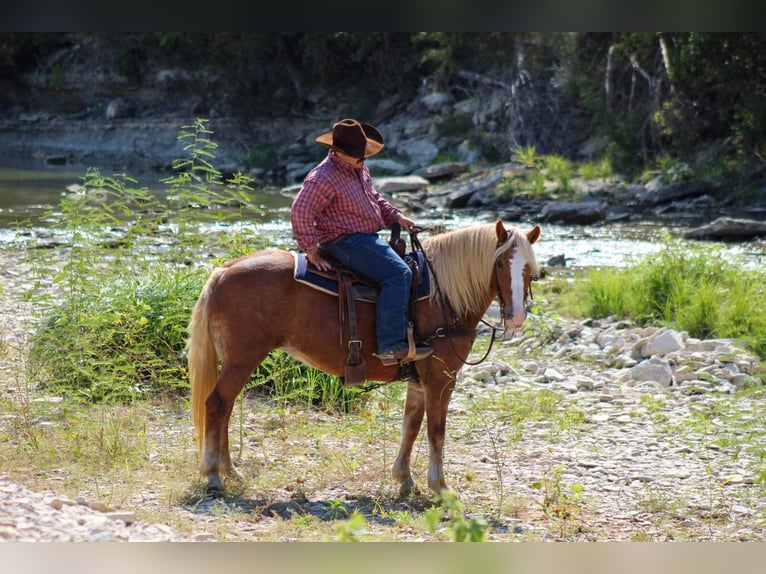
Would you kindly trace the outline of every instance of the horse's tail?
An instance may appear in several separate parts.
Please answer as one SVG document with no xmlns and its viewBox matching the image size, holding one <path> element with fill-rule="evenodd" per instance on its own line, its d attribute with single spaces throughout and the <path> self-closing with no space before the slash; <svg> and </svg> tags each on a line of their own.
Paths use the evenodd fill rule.
<svg viewBox="0 0 766 574">
<path fill-rule="evenodd" d="M 195 305 L 188 328 L 188 337 L 186 348 L 188 359 L 188 368 L 191 393 L 191 405 L 192 417 L 196 432 L 198 449 L 201 455 L 203 447 L 206 408 L 205 403 L 215 384 L 218 376 L 218 359 L 209 328 L 209 322 L 207 310 L 208 302 L 213 289 L 223 272 L 223 268 L 215 268 L 205 284 Z"/>
</svg>

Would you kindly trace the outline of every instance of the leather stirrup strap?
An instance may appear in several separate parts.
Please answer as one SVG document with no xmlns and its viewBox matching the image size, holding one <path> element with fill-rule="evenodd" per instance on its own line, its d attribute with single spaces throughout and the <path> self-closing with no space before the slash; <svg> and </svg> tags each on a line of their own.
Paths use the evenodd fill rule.
<svg viewBox="0 0 766 574">
<path fill-rule="evenodd" d="M 345 275 L 339 270 L 337 275 L 338 283 L 339 314 L 339 347 L 343 347 L 345 316 L 344 310 L 346 305 L 345 300 L 347 296 L 346 292 L 346 283 L 344 280 Z"/>
<path fill-rule="evenodd" d="M 343 273 L 343 289 L 348 311 L 348 365 L 359 365 L 362 361 L 362 342 L 359 338 L 359 332 L 357 328 L 356 313 L 356 301 L 354 297 L 353 285 L 351 283 L 351 276 Z"/>
<path fill-rule="evenodd" d="M 362 342 L 358 335 L 358 330 L 356 308 L 356 303 L 353 291 L 352 278 L 350 275 L 344 273 L 342 278 L 343 290 L 346 301 L 349 332 L 348 350 L 349 352 L 346 363 L 346 384 L 353 385 L 358 384 L 364 381 L 366 377 L 366 366 L 361 354 Z"/>
</svg>

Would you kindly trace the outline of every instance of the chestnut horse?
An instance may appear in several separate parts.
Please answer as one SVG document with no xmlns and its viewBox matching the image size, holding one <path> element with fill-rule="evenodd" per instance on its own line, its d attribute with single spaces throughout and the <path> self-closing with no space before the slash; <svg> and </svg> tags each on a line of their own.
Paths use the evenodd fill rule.
<svg viewBox="0 0 766 574">
<path fill-rule="evenodd" d="M 286 251 L 270 248 L 239 258 L 213 270 L 201 292 L 191 318 L 187 345 L 192 411 L 202 461 L 201 470 L 209 491 L 223 490 L 222 474 L 235 474 L 229 451 L 228 426 L 234 402 L 252 373 L 273 349 L 282 349 L 300 361 L 331 375 L 343 376 L 348 349 L 339 346 L 340 334 L 338 299 L 293 279 L 294 256 Z M 475 338 L 475 328 L 494 299 L 498 297 L 506 330 L 519 331 L 527 315 L 526 306 L 531 282 L 541 271 L 531 247 L 541 233 L 538 225 L 525 234 L 514 228 L 508 229 L 499 221 L 451 231 L 422 240 L 422 246 L 430 266 L 434 294 L 419 301 L 415 311 L 415 334 L 434 348 L 432 356 L 414 363 L 408 381 L 400 448 L 393 466 L 393 478 L 399 482 L 401 496 L 407 496 L 415 485 L 410 470 L 411 450 L 426 415 L 429 459 L 427 478 L 429 488 L 436 493 L 447 487 L 443 469 L 443 448 L 448 407 L 458 373 L 468 357 Z M 371 354 L 376 348 L 374 303 L 358 303 L 358 327 L 369 381 L 390 382 L 397 379 L 399 366 L 385 366 Z"/>
</svg>

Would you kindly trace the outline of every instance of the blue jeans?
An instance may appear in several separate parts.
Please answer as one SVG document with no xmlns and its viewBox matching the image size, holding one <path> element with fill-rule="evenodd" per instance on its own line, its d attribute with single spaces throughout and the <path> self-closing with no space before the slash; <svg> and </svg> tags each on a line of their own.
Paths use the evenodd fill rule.
<svg viewBox="0 0 766 574">
<path fill-rule="evenodd" d="M 377 234 L 356 233 L 343 236 L 329 244 L 323 246 L 345 265 L 379 284 L 380 288 L 377 305 L 376 328 L 378 354 L 407 347 L 406 327 L 408 322 L 407 309 L 411 285 L 412 272 L 399 255 Z"/>
</svg>

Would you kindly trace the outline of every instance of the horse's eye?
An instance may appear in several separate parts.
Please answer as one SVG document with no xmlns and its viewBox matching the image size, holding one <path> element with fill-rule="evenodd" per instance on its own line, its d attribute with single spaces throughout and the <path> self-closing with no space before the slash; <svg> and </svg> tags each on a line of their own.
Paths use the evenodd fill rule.
<svg viewBox="0 0 766 574">
<path fill-rule="evenodd" d="M 502 269 L 503 267 L 503 262 L 501 261 L 497 261 L 496 264 L 497 268 Z"/>
</svg>

